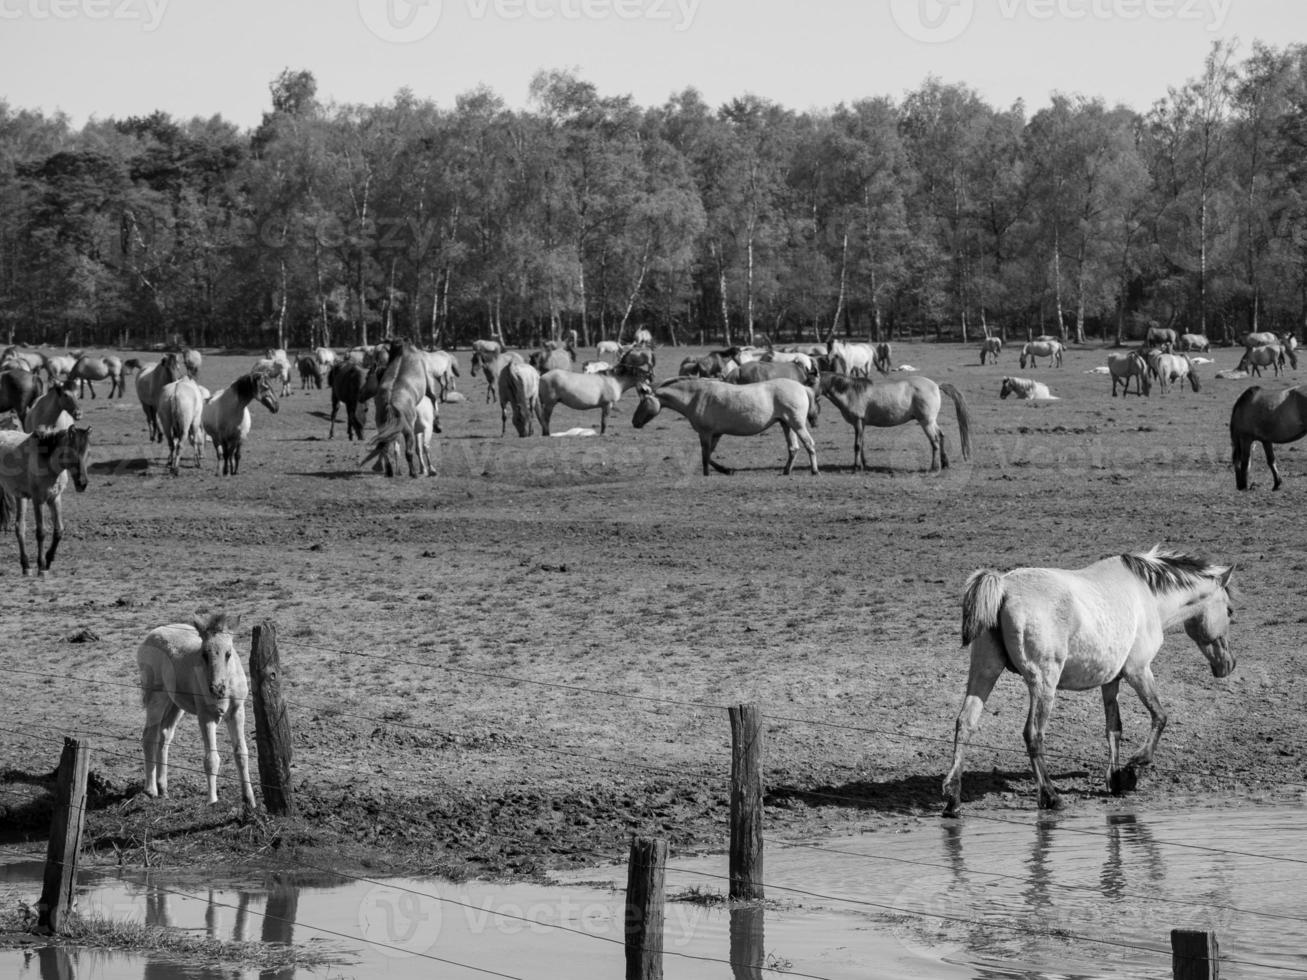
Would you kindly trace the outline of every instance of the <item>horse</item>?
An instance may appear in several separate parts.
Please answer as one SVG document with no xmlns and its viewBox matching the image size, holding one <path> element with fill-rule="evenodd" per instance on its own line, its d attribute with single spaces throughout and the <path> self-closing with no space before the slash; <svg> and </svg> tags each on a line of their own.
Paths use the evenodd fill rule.
<svg viewBox="0 0 1307 980">
<path fill-rule="evenodd" d="M 151 797 L 168 797 L 168 753 L 182 713 L 196 715 L 204 748 L 204 767 L 210 805 L 218 803 L 217 780 L 220 764 L 216 733 L 219 721 L 225 723 L 232 747 L 245 809 L 251 813 L 256 807 L 249 772 L 249 756 L 245 733 L 245 701 L 249 695 L 249 684 L 230 631 L 239 626 L 239 617 L 220 612 L 208 616 L 197 614 L 190 624 L 170 624 L 152 629 L 138 647 L 137 660 L 141 697 L 146 716 L 142 740 L 145 765 L 144 793 Z"/>
<path fill-rule="evenodd" d="M 497 378 L 499 400 L 501 407 L 501 437 L 506 435 L 507 418 L 511 408 L 514 425 L 519 437 L 533 435 L 532 415 L 539 415 L 540 374 L 534 367 L 521 361 L 507 361 Z"/>
<path fill-rule="evenodd" d="M 535 351 L 528 357 L 528 362 L 539 371 L 542 375 L 552 371 L 571 371 L 575 358 L 573 350 L 567 347 L 559 346 Z"/>
<path fill-rule="evenodd" d="M 1170 385 L 1178 381 L 1182 390 L 1186 378 L 1189 382 L 1192 390 L 1197 393 L 1200 389 L 1199 381 L 1190 359 L 1184 354 L 1163 353 L 1157 357 L 1155 365 L 1159 383 L 1160 390 L 1164 393 L 1168 391 Z"/>
<path fill-rule="evenodd" d="M 1021 399 L 1040 400 L 1058 400 L 1057 396 L 1053 396 L 1047 385 L 1041 382 L 1019 377 L 1003 377 L 999 397 L 1005 399 L 1011 394 Z"/>
<path fill-rule="evenodd" d="M 739 384 L 746 384 L 777 378 L 790 378 L 808 387 L 816 380 L 817 373 L 815 369 L 810 369 L 798 362 L 779 361 L 749 361 L 734 371 L 727 380 Z"/>
<path fill-rule="evenodd" d="M 72 395 L 70 382 L 62 384 L 52 384 L 49 390 L 35 400 L 23 419 L 21 426 L 24 432 L 30 433 L 42 428 L 61 430 L 69 427 L 81 418 L 82 413 L 77 398 Z"/>
<path fill-rule="evenodd" d="M 62 430 L 40 429 L 31 433 L 0 431 L 0 528 L 7 527 L 12 516 L 18 543 L 20 564 L 24 575 L 29 574 L 30 564 L 25 545 L 27 503 L 31 501 L 35 518 L 37 575 L 44 575 L 52 563 L 63 533 L 61 498 L 70 476 L 78 493 L 86 489 L 88 482 L 86 458 L 88 453 L 90 428 L 70 427 Z M 45 549 L 45 508 L 49 508 L 52 532 L 49 548 Z"/>
<path fill-rule="evenodd" d="M 877 371 L 883 374 L 888 373 L 892 366 L 891 354 L 892 350 L 890 343 L 877 343 L 874 349 L 873 358 L 873 365 Z"/>
<path fill-rule="evenodd" d="M 322 346 L 314 349 L 311 356 L 317 361 L 324 377 L 332 366 L 338 362 L 337 354 L 333 348 Z"/>
<path fill-rule="evenodd" d="M 433 376 L 438 379 L 441 388 L 440 400 L 447 400 L 449 392 L 453 391 L 456 386 L 455 378 L 461 375 L 456 358 L 447 351 L 437 350 L 422 352 L 428 363 L 428 369 Z"/>
<path fill-rule="evenodd" d="M 1176 351 L 1199 352 L 1206 352 L 1210 350 L 1210 341 L 1205 335 L 1185 333 L 1179 336 L 1174 347 Z"/>
<path fill-rule="evenodd" d="M 652 348 L 654 343 L 653 335 L 647 328 L 638 328 L 633 335 L 633 344 L 637 346 L 641 345 Z"/>
<path fill-rule="evenodd" d="M 334 429 L 338 408 L 343 403 L 345 407 L 347 434 L 347 439 L 363 439 L 364 416 L 366 412 L 367 401 L 377 394 L 377 374 L 350 360 L 342 360 L 333 365 L 328 375 L 328 383 L 331 393 L 331 405 L 329 439 L 334 437 Z"/>
<path fill-rule="evenodd" d="M 869 376 L 875 360 L 875 352 L 869 344 L 846 342 L 832 338 L 828 341 L 826 354 L 831 357 L 841 358 L 844 366 L 841 372 L 853 375 Z"/>
<path fill-rule="evenodd" d="M 1175 347 L 1179 339 L 1176 330 L 1169 328 L 1151 327 L 1147 330 L 1144 343 L 1146 347 L 1164 347 L 1168 349 Z"/>
<path fill-rule="evenodd" d="M 77 380 L 79 386 L 78 395 L 83 395 L 83 387 L 89 388 L 92 399 L 96 397 L 93 382 L 110 380 L 110 388 L 107 398 L 113 398 L 116 392 L 120 398 L 126 392 L 123 377 L 123 360 L 113 354 L 102 358 L 82 355 L 77 358 L 66 376 L 69 381 Z"/>
<path fill-rule="evenodd" d="M 321 389 L 323 382 L 323 366 L 315 355 L 303 355 L 296 360 L 297 368 L 301 381 L 301 390 L 312 388 Z"/>
<path fill-rule="evenodd" d="M 783 377 L 747 385 L 736 385 L 717 380 L 676 378 L 664 382 L 655 389 L 645 383 L 639 387 L 640 402 L 633 417 L 633 427 L 642 428 L 666 405 L 685 417 L 700 436 L 703 476 L 709 476 L 709 467 L 730 476 L 734 471 L 711 458 L 722 435 L 747 436 L 759 434 L 778 423 L 784 432 L 788 455 L 782 474 L 790 474 L 800 441 L 810 456 L 810 473 L 819 473 L 815 445 L 808 426 L 815 426 L 818 414 L 816 393 L 798 382 Z"/>
<path fill-rule="evenodd" d="M 1307 384 L 1272 392 L 1255 385 L 1244 391 L 1233 405 L 1229 424 L 1237 490 L 1249 489 L 1248 472 L 1253 441 L 1261 442 L 1274 481 L 1273 490 L 1281 489 L 1282 480 L 1275 462 L 1273 445 L 1294 442 L 1307 433 Z"/>
<path fill-rule="evenodd" d="M 431 372 L 430 365 L 423 352 L 408 342 L 395 341 L 389 349 L 387 367 L 381 377 L 377 395 L 379 428 L 370 445 L 370 450 L 362 464 L 378 458 L 388 477 L 396 473 L 390 458 L 390 445 L 402 437 L 411 478 L 422 475 L 419 469 L 414 430 L 418 404 L 424 396 L 430 397 L 434 405 L 440 397 L 441 383 Z M 434 431 L 441 431 L 437 420 L 433 423 Z"/>
<path fill-rule="evenodd" d="M 417 456 L 420 475 L 429 476 L 436 475 L 430 457 L 430 447 L 434 432 L 439 431 L 435 403 L 429 396 L 425 396 L 419 401 L 415 411 L 414 426 L 415 451 Z"/>
<path fill-rule="evenodd" d="M 815 359 L 810 355 L 802 352 L 785 350 L 777 350 L 769 348 L 767 352 L 759 359 L 765 362 L 796 362 L 812 372 L 817 370 Z"/>
<path fill-rule="evenodd" d="M 150 441 L 163 442 L 163 434 L 158 424 L 157 417 L 158 400 L 164 386 L 185 376 L 185 368 L 177 353 L 168 353 L 159 362 L 145 366 L 139 372 L 135 380 L 136 391 L 146 418 Z"/>
<path fill-rule="evenodd" d="M 618 356 L 621 352 L 621 346 L 616 340 L 601 340 L 596 345 L 596 352 L 597 356 L 602 357 L 607 355 L 612 356 Z"/>
<path fill-rule="evenodd" d="M 648 379 L 647 371 L 627 367 L 624 362 L 620 362 L 613 370 L 604 374 L 587 374 L 563 370 L 549 370 L 540 375 L 537 414 L 544 436 L 550 435 L 550 422 L 555 406 L 560 403 L 572 409 L 582 411 L 598 408 L 601 412 L 601 435 L 606 432 L 606 424 L 611 408 L 628 389 Z"/>
<path fill-rule="evenodd" d="M 1132 351 L 1107 354 L 1107 369 L 1112 378 L 1112 397 L 1117 397 L 1117 384 L 1122 383 L 1124 397 L 1129 394 L 1129 385 L 1131 377 L 1136 378 L 1137 396 L 1146 396 L 1150 395 L 1149 368 L 1143 356 L 1137 351 Z"/>
<path fill-rule="evenodd" d="M 193 379 L 198 381 L 203 359 L 201 353 L 197 350 L 189 348 L 183 348 L 179 356 L 180 362 L 184 368 L 187 375 Z"/>
<path fill-rule="evenodd" d="M 1109 556 L 1083 569 L 1019 568 L 1004 574 L 992 569 L 979 569 L 967 579 L 962 602 L 962 645 L 970 645 L 970 668 L 963 705 L 956 720 L 953 763 L 942 784 L 946 816 L 956 815 L 961 802 L 961 778 L 964 749 L 979 725 L 988 696 L 1004 669 L 1020 674 L 1029 689 L 1029 709 L 1023 735 L 1039 789 L 1039 807 L 1057 809 L 1062 802 L 1044 767 L 1043 743 L 1056 691 L 1102 688 L 1108 748 L 1107 787 L 1115 795 L 1134 789 L 1140 769 L 1150 764 L 1167 720 L 1150 667 L 1168 629 L 1182 625 L 1204 656 L 1217 679 L 1228 676 L 1237 664 L 1226 639 L 1230 617 L 1229 584 L 1234 568 L 1155 546 L 1148 551 Z M 1151 730 L 1140 750 L 1123 766 L 1118 765 L 1121 724 L 1117 693 L 1122 679 L 1136 692 L 1151 716 Z"/>
<path fill-rule="evenodd" d="M 1249 371 L 1252 376 L 1261 376 L 1260 367 L 1272 366 L 1277 377 L 1281 373 L 1281 369 L 1287 359 L 1293 368 L 1297 369 L 1297 359 L 1294 351 L 1277 342 L 1247 348 L 1236 369 Z"/>
<path fill-rule="evenodd" d="M 490 339 L 479 339 L 473 341 L 472 346 L 474 354 L 478 353 L 490 359 L 503 351 L 503 346 L 498 340 Z"/>
<path fill-rule="evenodd" d="M 266 357 L 256 361 L 250 369 L 251 373 L 263 374 L 272 380 L 279 382 L 280 387 L 279 396 L 284 397 L 291 393 L 291 372 L 289 362 L 275 357 Z"/>
<path fill-rule="evenodd" d="M 43 394 L 45 385 L 40 376 L 28 370 L 19 368 L 7 368 L 0 371 L 0 411 L 12 411 L 18 419 L 20 424 L 24 422 L 29 411 L 38 398 Z"/>
<path fill-rule="evenodd" d="M 931 472 L 937 472 L 949 466 L 944 435 L 937 422 L 943 394 L 953 401 L 958 422 L 963 459 L 970 458 L 970 417 L 968 407 L 960 391 L 950 383 L 938 384 L 926 377 L 911 377 L 900 381 L 874 383 L 867 379 L 853 378 L 845 375 L 827 374 L 820 378 L 819 393 L 831 401 L 854 429 L 853 470 L 867 469 L 864 444 L 864 426 L 891 427 L 915 421 L 920 425 L 930 444 L 932 453 Z"/>
<path fill-rule="evenodd" d="M 515 352 L 500 352 L 492 355 L 479 350 L 475 350 L 472 357 L 471 368 L 473 374 L 482 373 L 487 382 L 486 403 L 491 403 L 495 401 L 497 394 L 496 390 L 498 377 L 500 373 L 507 364 L 517 362 L 526 363 L 521 355 Z"/>
<path fill-rule="evenodd" d="M 1050 357 L 1050 366 L 1062 367 L 1065 347 L 1060 341 L 1053 339 L 1051 340 L 1038 340 L 1027 343 L 1023 346 L 1019 359 L 1020 367 L 1024 369 L 1029 361 L 1031 367 L 1037 367 L 1037 357 Z"/>
<path fill-rule="evenodd" d="M 202 466 L 204 435 L 201 417 L 206 399 L 199 385 L 190 376 L 165 385 L 160 395 L 158 407 L 158 423 L 165 436 L 169 446 L 168 469 L 175 476 L 179 474 L 179 465 L 183 442 L 188 439 L 194 451 L 197 469 Z"/>
<path fill-rule="evenodd" d="M 40 351 L 21 349 L 15 346 L 9 346 L 0 353 L 0 370 L 14 366 L 30 372 L 37 372 L 46 370 L 48 355 Z"/>
<path fill-rule="evenodd" d="M 257 401 L 274 414 L 279 410 L 278 396 L 267 376 L 257 372 L 251 372 L 240 377 L 230 386 L 215 393 L 202 407 L 201 422 L 206 434 L 215 446 L 216 472 L 234 477 L 238 472 L 244 438 L 248 435 L 251 423 L 248 406 L 253 401 Z"/>
<path fill-rule="evenodd" d="M 66 380 L 77 360 L 80 355 L 65 354 L 47 357 L 44 364 L 48 379 L 51 383 Z"/>
<path fill-rule="evenodd" d="M 980 362 L 983 367 L 990 358 L 997 364 L 1004 343 L 1000 337 L 986 337 L 982 342 L 980 348 Z"/>
<path fill-rule="evenodd" d="M 678 377 L 711 377 L 722 378 L 738 369 L 738 365 L 735 359 L 739 348 L 729 348 L 724 350 L 713 351 L 698 358 L 690 357 L 683 359 L 678 370 Z"/>
</svg>

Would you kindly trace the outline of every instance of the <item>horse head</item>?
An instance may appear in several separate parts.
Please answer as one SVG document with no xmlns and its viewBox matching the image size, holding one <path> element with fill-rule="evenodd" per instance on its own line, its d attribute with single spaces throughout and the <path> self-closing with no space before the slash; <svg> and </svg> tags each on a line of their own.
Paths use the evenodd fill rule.
<svg viewBox="0 0 1307 980">
<path fill-rule="evenodd" d="M 1192 607 L 1192 613 L 1184 622 L 1184 630 L 1199 648 L 1208 662 L 1214 676 L 1220 678 L 1228 676 L 1235 668 L 1237 661 L 1230 649 L 1227 637 L 1232 611 L 1229 594 L 1229 584 L 1235 566 L 1228 566 L 1214 578 L 1214 587 L 1208 595 L 1195 601 Z"/>
<path fill-rule="evenodd" d="M 1000 398 L 1005 399 L 1015 390 L 1010 377 L 1004 377 L 1002 380 L 1002 384 L 1000 392 Z M 1024 354 L 1023 357 L 1023 362 L 1022 366 L 1024 366 Z"/>
<path fill-rule="evenodd" d="M 641 428 L 661 411 L 661 403 L 655 395 L 651 386 L 646 382 L 640 382 L 637 387 L 637 392 L 640 397 L 639 403 L 633 415 L 633 427 Z"/>
<path fill-rule="evenodd" d="M 255 391 L 254 398 L 262 404 L 272 413 L 277 413 L 279 409 L 279 398 L 268 374 L 261 372 L 255 372 L 250 375 L 255 381 Z"/>
<path fill-rule="evenodd" d="M 197 614 L 193 617 L 192 624 L 200 635 L 201 645 L 200 654 L 209 691 L 212 696 L 220 701 L 235 697 L 244 698 L 243 674 L 238 656 L 235 651 L 231 630 L 239 626 L 239 616 L 229 616 L 222 611 L 209 616 Z"/>
</svg>

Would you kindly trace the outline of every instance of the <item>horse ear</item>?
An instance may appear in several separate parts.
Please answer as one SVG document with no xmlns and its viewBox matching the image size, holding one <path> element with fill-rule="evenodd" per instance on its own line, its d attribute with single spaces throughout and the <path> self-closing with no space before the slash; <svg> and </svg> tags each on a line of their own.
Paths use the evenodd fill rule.
<svg viewBox="0 0 1307 980">
<path fill-rule="evenodd" d="M 1230 581 L 1237 566 L 1236 564 L 1230 564 L 1219 578 L 1220 585 L 1224 588 L 1228 589 Z"/>
<path fill-rule="evenodd" d="M 203 612 L 196 612 L 192 618 L 192 624 L 199 634 L 203 635 L 208 631 L 210 620 Z"/>
<path fill-rule="evenodd" d="M 233 632 L 239 629 L 241 621 L 241 614 L 224 615 L 226 631 Z"/>
</svg>

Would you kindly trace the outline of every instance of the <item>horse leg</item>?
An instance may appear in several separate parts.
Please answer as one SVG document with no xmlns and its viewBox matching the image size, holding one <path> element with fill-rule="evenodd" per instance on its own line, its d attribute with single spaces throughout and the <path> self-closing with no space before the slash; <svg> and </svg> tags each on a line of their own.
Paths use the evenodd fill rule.
<svg viewBox="0 0 1307 980">
<path fill-rule="evenodd" d="M 244 707 L 240 701 L 235 701 L 225 719 L 232 748 L 234 760 L 241 786 L 242 796 L 247 813 L 252 813 L 256 808 L 249 769 L 249 753 L 245 736 Z"/>
<path fill-rule="evenodd" d="M 781 475 L 788 475 L 792 472 L 793 462 L 798 450 L 797 438 L 792 428 L 785 421 L 780 421 L 780 425 L 785 439 L 787 450 L 787 459 Z"/>
<path fill-rule="evenodd" d="M 1275 460 L 1275 453 L 1273 445 L 1269 440 L 1264 440 L 1262 443 L 1268 467 L 1270 468 L 1273 478 L 1273 490 L 1280 489 L 1282 482 Z M 1248 450 L 1249 455 L 1251 455 L 1251 444 Z"/>
<path fill-rule="evenodd" d="M 48 571 L 53 562 L 57 549 L 62 537 L 63 525 L 60 494 L 56 494 L 49 504 L 51 532 L 51 541 L 48 550 L 45 554 L 45 569 Z M 38 516 L 38 533 L 39 535 L 41 507 L 34 505 Z M 41 545 L 38 539 L 38 550 Z"/>
<path fill-rule="evenodd" d="M 183 710 L 172 702 L 166 691 L 160 689 L 152 692 L 150 701 L 147 705 L 147 719 L 143 737 L 146 767 L 145 793 L 150 796 L 168 797 L 168 763 L 169 749 Z"/>
<path fill-rule="evenodd" d="M 207 719 L 199 716 L 198 721 L 204 749 L 204 769 L 206 777 L 209 801 L 210 805 L 218 803 L 217 779 L 220 768 L 220 755 L 217 748 L 217 739 L 216 735 L 217 719 Z"/>
<path fill-rule="evenodd" d="M 712 455 L 721 437 L 721 433 L 701 433 L 700 437 L 702 450 L 703 464 L 703 472 L 705 476 L 709 475 L 709 466 L 725 475 L 733 475 L 734 469 L 722 465 L 712 459 Z"/>
<path fill-rule="evenodd" d="M 1028 680 L 1030 702 L 1027 721 L 1023 733 L 1031 763 L 1039 788 L 1039 807 L 1045 809 L 1059 809 L 1063 803 L 1047 773 L 1043 755 L 1043 742 L 1055 697 L 1056 683 L 1045 678 L 1035 677 Z"/>
<path fill-rule="evenodd" d="M 853 423 L 854 437 L 853 462 L 853 472 L 858 472 L 860 464 L 863 470 L 867 469 L 864 447 L 865 429 L 865 424 L 863 420 L 859 419 Z"/>
<path fill-rule="evenodd" d="M 810 473 L 817 476 L 819 469 L 816 456 L 815 440 L 805 426 L 805 428 L 798 431 L 798 438 L 808 453 L 810 460 Z"/>
<path fill-rule="evenodd" d="M 334 429 L 339 403 L 339 399 L 333 394 L 331 401 L 331 409 L 329 421 L 330 422 L 328 439 L 334 438 Z M 347 406 L 347 428 L 349 428 L 348 424 L 349 420 L 349 411 Z M 348 434 L 352 439 L 352 429 Z"/>
<path fill-rule="evenodd" d="M 1130 771 L 1129 779 L 1131 788 L 1137 780 L 1137 770 L 1150 764 L 1159 741 L 1167 723 L 1167 716 L 1156 691 L 1155 680 L 1149 666 L 1144 666 L 1136 675 L 1126 674 L 1125 679 L 1135 691 L 1151 716 L 1151 728 L 1142 748 L 1127 762 L 1126 769 Z"/>
<path fill-rule="evenodd" d="M 1251 455 L 1252 440 L 1233 435 L 1233 461 L 1235 472 L 1236 490 L 1248 490 L 1248 473 Z"/>
<path fill-rule="evenodd" d="M 30 564 L 25 545 L 25 531 L 27 507 L 27 498 L 16 494 L 16 512 L 14 524 L 17 538 L 20 562 L 23 575 L 28 575 L 30 570 Z M 38 562 L 39 560 L 39 545 L 38 547 Z"/>
<path fill-rule="evenodd" d="M 932 458 L 929 472 L 938 472 L 942 469 L 941 456 L 940 430 L 934 423 L 923 419 L 919 423 L 930 444 L 932 452 Z"/>
<path fill-rule="evenodd" d="M 963 705 L 956 719 L 953 763 L 943 782 L 944 816 L 956 816 L 961 804 L 961 777 L 965 750 L 971 738 L 978 729 L 982 718 L 984 705 L 1005 666 L 1005 659 L 998 645 L 999 641 L 991 631 L 978 636 L 972 643 L 968 683 Z"/>
<path fill-rule="evenodd" d="M 603 435 L 606 431 L 606 425 L 609 414 L 610 407 L 609 403 L 605 402 L 601 404 L 601 429 L 600 434 Z"/>
<path fill-rule="evenodd" d="M 1120 795 L 1134 789 L 1138 779 L 1133 769 L 1119 769 L 1119 745 L 1122 728 L 1118 697 L 1120 679 L 1116 678 L 1101 687 L 1105 718 L 1105 728 L 1108 750 L 1107 787 L 1113 795 Z"/>
<path fill-rule="evenodd" d="M 554 402 L 541 398 L 538 404 L 537 413 L 543 436 L 550 436 L 550 431 L 549 424 L 554 406 Z"/>
</svg>

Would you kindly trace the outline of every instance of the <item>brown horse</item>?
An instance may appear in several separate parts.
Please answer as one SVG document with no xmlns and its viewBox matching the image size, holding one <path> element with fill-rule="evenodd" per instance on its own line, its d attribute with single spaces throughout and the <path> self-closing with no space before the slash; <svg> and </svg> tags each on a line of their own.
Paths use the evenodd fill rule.
<svg viewBox="0 0 1307 980">
<path fill-rule="evenodd" d="M 24 541 L 28 500 L 32 503 L 35 514 L 37 574 L 44 575 L 53 560 L 63 533 L 61 496 L 71 474 L 77 492 L 84 491 L 88 483 L 86 459 L 89 446 L 89 427 L 60 430 L 44 428 L 30 434 L 12 431 L 0 431 L 0 528 L 7 526 L 12 515 L 16 515 L 14 523 L 23 575 L 29 574 L 30 564 Z M 50 512 L 52 536 L 49 548 L 45 549 L 45 508 Z"/>
<path fill-rule="evenodd" d="M 25 420 L 28 412 L 44 391 L 44 382 L 39 376 L 30 371 L 15 367 L 0 370 L 0 411 L 12 411 L 22 424 Z"/>
<path fill-rule="evenodd" d="M 1229 425 L 1237 490 L 1249 489 L 1248 475 L 1253 441 L 1261 441 L 1274 482 L 1273 490 L 1280 489 L 1282 482 L 1275 460 L 1273 445 L 1296 441 L 1307 434 L 1307 385 L 1272 392 L 1256 385 L 1246 390 L 1233 404 Z"/>
<path fill-rule="evenodd" d="M 338 408 L 343 403 L 345 407 L 347 434 L 347 439 L 363 439 L 364 418 L 366 414 L 367 401 L 377 394 L 378 374 L 352 361 L 337 361 L 328 372 L 328 383 L 331 393 L 331 405 L 329 439 L 334 437 L 334 429 Z"/>
<path fill-rule="evenodd" d="M 125 386 L 123 376 L 123 362 L 121 358 L 111 355 L 102 358 L 82 355 L 77 358 L 67 376 L 68 382 L 77 381 L 79 398 L 83 393 L 83 386 L 90 389 L 91 398 L 96 398 L 93 382 L 109 380 L 111 385 L 107 398 L 113 398 L 115 393 L 120 397 L 125 393 Z"/>
<path fill-rule="evenodd" d="M 135 379 L 136 390 L 146 419 L 151 441 L 162 442 L 164 437 L 157 418 L 158 401 L 165 386 L 186 376 L 185 368 L 178 354 L 168 352 L 160 362 L 143 367 Z"/>
</svg>

